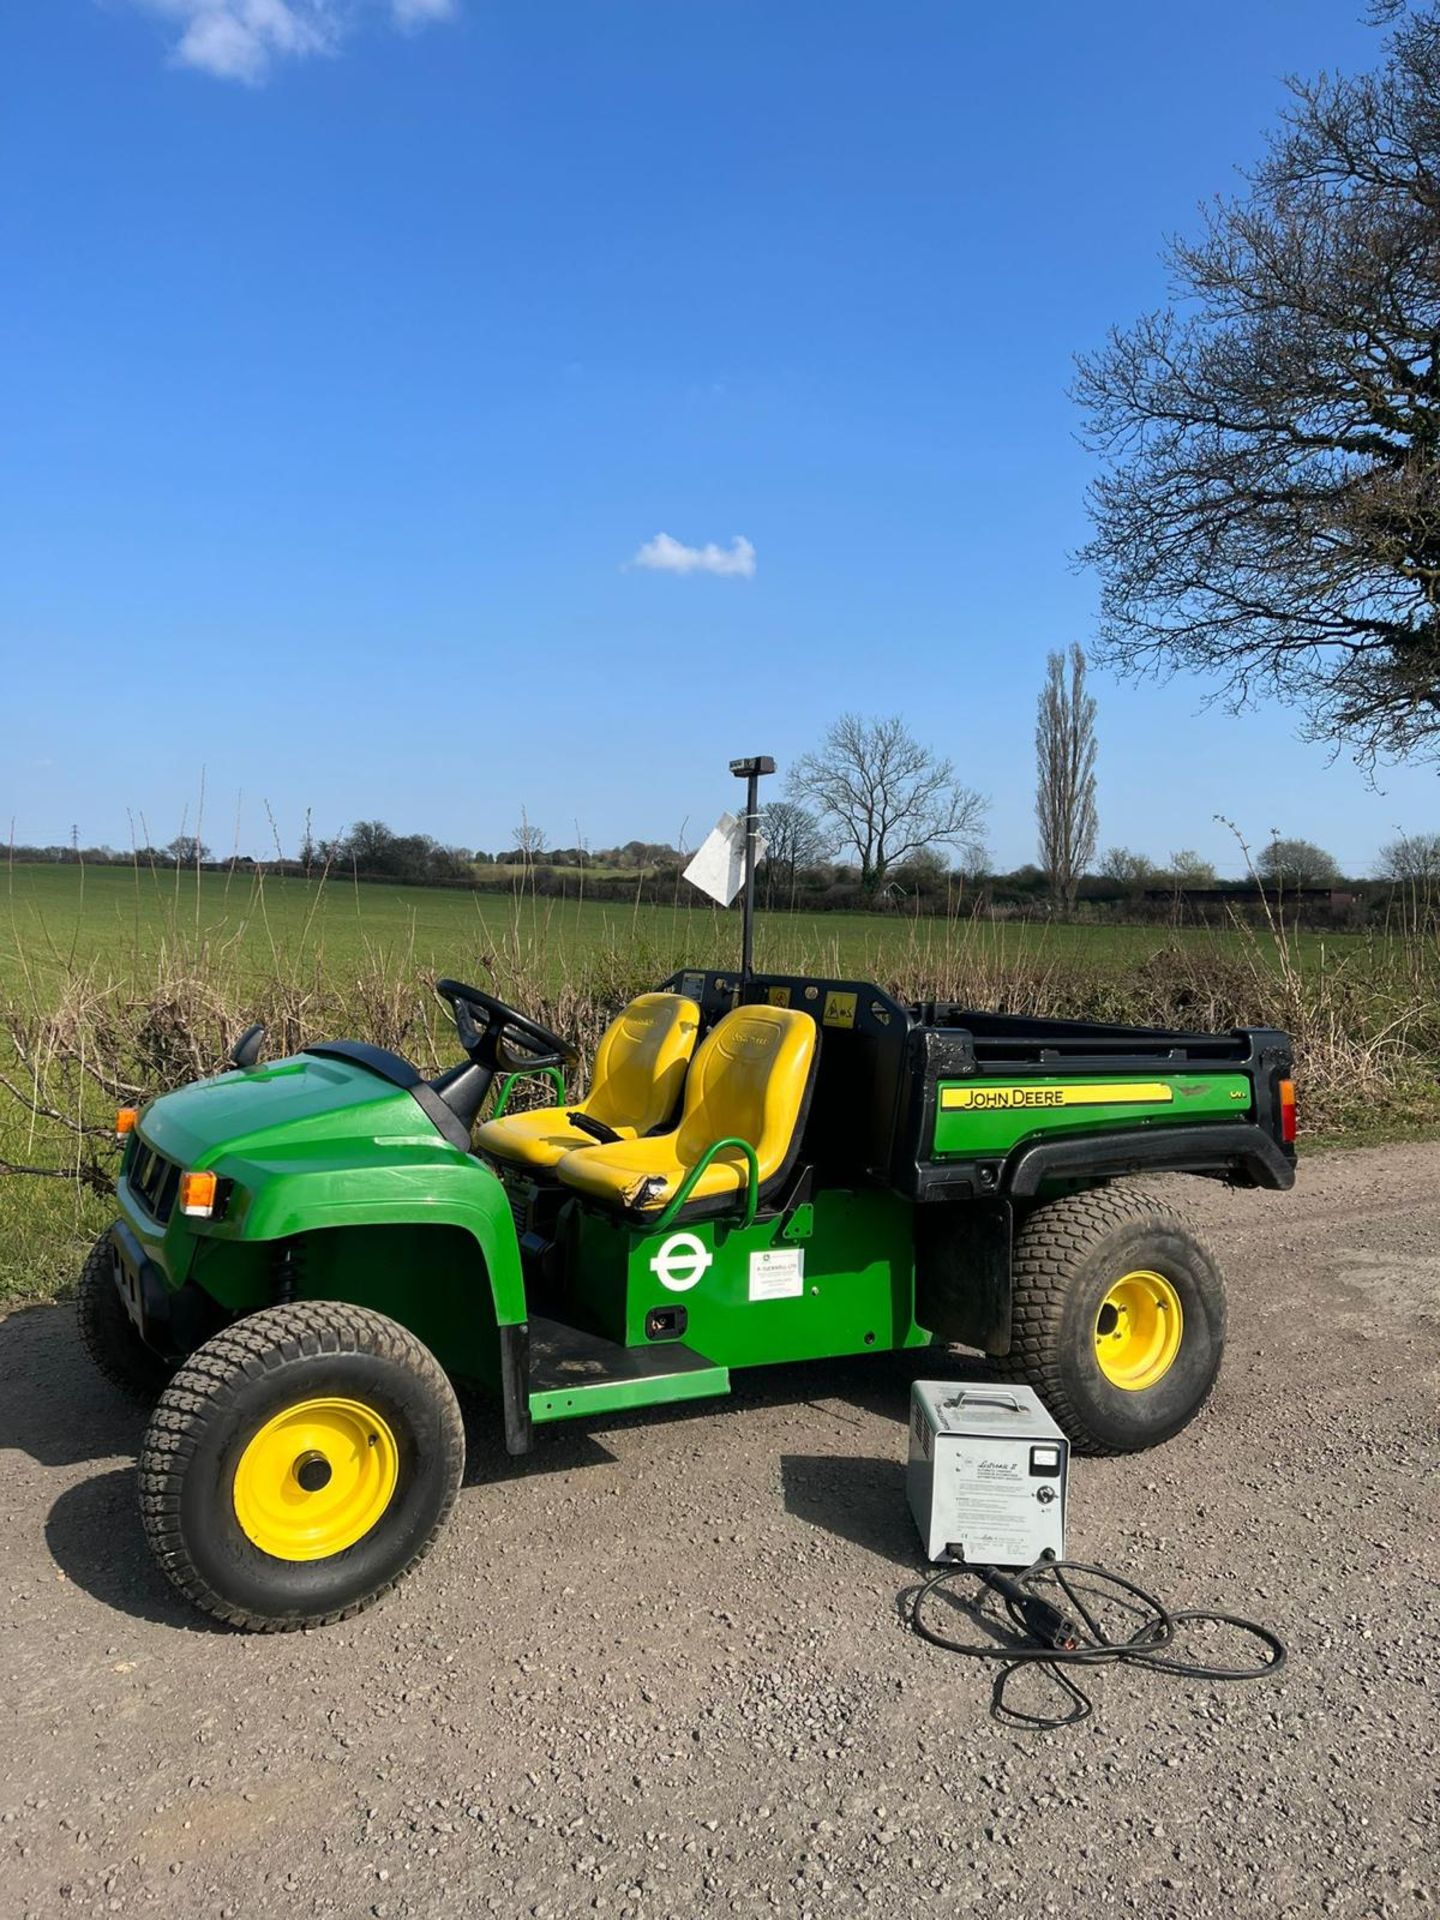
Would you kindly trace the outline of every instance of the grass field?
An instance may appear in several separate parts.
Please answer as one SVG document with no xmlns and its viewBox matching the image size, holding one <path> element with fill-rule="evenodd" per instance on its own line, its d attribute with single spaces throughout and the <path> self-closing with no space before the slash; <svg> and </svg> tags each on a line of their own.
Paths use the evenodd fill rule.
<svg viewBox="0 0 1440 1920">
<path fill-rule="evenodd" d="M 518 887 L 511 895 L 336 881 L 318 882 L 221 874 L 55 865 L 11 867 L 0 882 L 0 979 L 44 978 L 90 963 L 138 976 L 179 943 L 203 943 L 235 973 L 263 977 L 301 954 L 343 973 L 382 959 L 464 976 L 465 965 L 522 950 L 555 988 L 596 954 L 623 948 L 652 956 L 663 971 L 686 964 L 730 965 L 738 958 L 739 914 L 708 906 L 687 884 L 673 907 L 540 899 Z M 1134 965 L 1159 950 L 1180 947 L 1200 953 L 1234 946 L 1234 934 L 1148 926 L 953 921 L 867 914 L 759 914 L 757 922 L 757 965 L 781 968 L 800 957 L 841 974 L 885 979 L 894 969 L 920 964 L 942 966 L 982 944 L 995 955 L 1113 970 Z M 1364 948 L 1366 936 L 1301 934 L 1295 947 L 1305 961 Z"/>
<path fill-rule="evenodd" d="M 219 1069 L 233 1035 L 253 1017 L 267 1021 L 272 1055 L 323 1037 L 367 1037 L 405 1052 L 430 1070 L 457 1057 L 453 1031 L 429 987 L 436 973 L 471 979 L 591 1047 L 610 1011 L 684 964 L 736 965 L 740 915 L 711 908 L 693 894 L 669 907 L 547 900 L 532 896 L 134 869 L 14 866 L 0 874 L 0 1164 L 50 1169 L 62 1178 L 0 1171 L 0 1300 L 41 1296 L 66 1283 L 108 1212 L 103 1187 L 114 1159 L 107 1136 L 114 1105 Z M 1279 1024 L 1297 1038 L 1304 1109 L 1312 1130 L 1369 1137 L 1429 1130 L 1440 1122 L 1440 968 L 1433 940 L 1305 935 L 852 915 L 760 915 L 755 946 L 760 968 L 874 980 L 908 998 L 939 997 L 1021 1013 L 1059 1013 L 1202 1029 L 1240 1024 Z"/>
</svg>

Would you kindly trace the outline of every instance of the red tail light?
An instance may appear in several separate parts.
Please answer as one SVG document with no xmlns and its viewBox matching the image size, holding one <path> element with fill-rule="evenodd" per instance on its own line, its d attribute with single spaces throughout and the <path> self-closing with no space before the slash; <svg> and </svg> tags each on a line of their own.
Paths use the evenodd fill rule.
<svg viewBox="0 0 1440 1920">
<path fill-rule="evenodd" d="M 1285 1078 L 1280 1080 L 1278 1088 L 1282 1142 L 1287 1145 L 1295 1144 L 1297 1129 L 1297 1108 L 1295 1086 L 1292 1079 Z"/>
</svg>

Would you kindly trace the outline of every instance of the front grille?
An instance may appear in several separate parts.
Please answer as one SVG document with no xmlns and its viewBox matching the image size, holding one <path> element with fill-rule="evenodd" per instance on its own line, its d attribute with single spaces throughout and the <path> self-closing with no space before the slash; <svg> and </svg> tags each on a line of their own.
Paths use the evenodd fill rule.
<svg viewBox="0 0 1440 1920">
<path fill-rule="evenodd" d="M 159 1153 L 136 1134 L 125 1177 L 132 1193 L 146 1211 L 160 1224 L 167 1224 L 175 1205 L 181 1173 L 180 1166 Z"/>
</svg>

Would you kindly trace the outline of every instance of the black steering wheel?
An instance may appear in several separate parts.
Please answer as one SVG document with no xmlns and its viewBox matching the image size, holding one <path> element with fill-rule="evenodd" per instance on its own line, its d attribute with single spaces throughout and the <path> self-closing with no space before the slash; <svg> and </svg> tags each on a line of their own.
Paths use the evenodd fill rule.
<svg viewBox="0 0 1440 1920">
<path fill-rule="evenodd" d="M 462 1047 L 473 1062 L 491 1072 L 524 1073 L 551 1067 L 573 1067 L 580 1058 L 576 1046 L 485 991 L 447 978 L 435 981 L 435 992 L 450 1004 Z M 477 1024 L 477 1013 L 484 1018 Z"/>
</svg>

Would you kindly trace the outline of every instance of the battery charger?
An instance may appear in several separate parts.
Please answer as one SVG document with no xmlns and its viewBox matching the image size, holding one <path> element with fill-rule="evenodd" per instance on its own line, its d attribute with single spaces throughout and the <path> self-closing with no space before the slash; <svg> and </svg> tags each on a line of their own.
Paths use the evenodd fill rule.
<svg viewBox="0 0 1440 1920">
<path fill-rule="evenodd" d="M 979 1565 L 1027 1568 L 1044 1556 L 1063 1560 L 1069 1442 L 1029 1386 L 917 1381 L 912 1390 L 907 1492 L 930 1561 L 953 1559 Z"/>
</svg>

